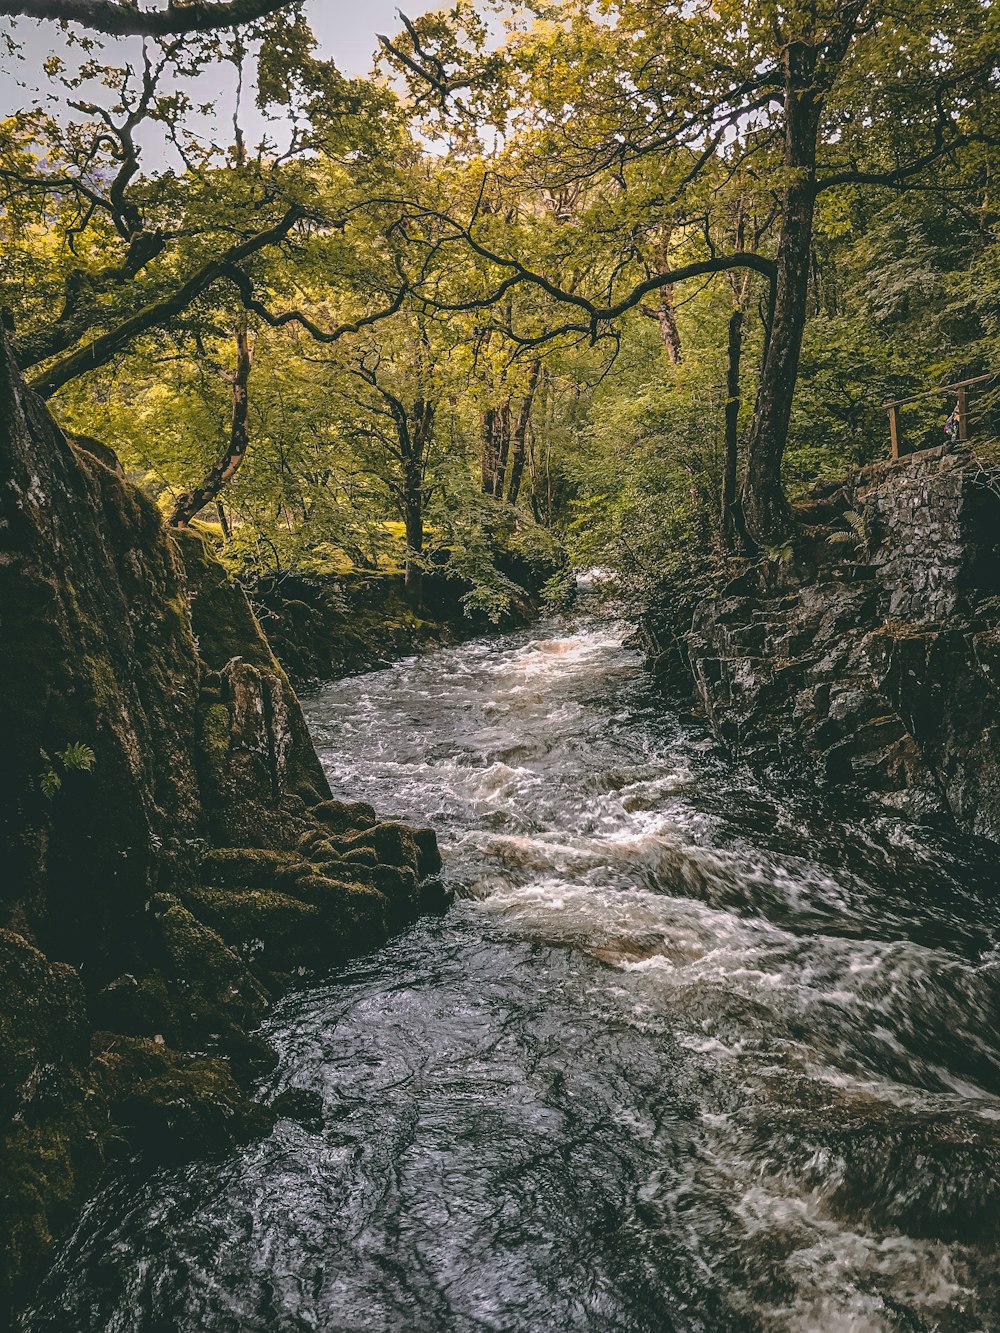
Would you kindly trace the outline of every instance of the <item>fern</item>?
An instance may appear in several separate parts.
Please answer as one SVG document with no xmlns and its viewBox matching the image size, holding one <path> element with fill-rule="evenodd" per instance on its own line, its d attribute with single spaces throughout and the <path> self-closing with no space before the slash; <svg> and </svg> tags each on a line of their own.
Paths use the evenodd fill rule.
<svg viewBox="0 0 1000 1333">
<path fill-rule="evenodd" d="M 92 748 L 79 742 L 69 744 L 64 751 L 56 756 L 61 762 L 66 771 L 80 771 L 91 772 L 96 762 L 96 755 Z"/>
<path fill-rule="evenodd" d="M 869 521 L 866 514 L 851 510 L 847 510 L 843 516 L 846 522 L 850 525 L 850 529 L 834 532 L 829 538 L 830 543 L 838 545 L 847 544 L 856 544 L 868 547 L 871 542 L 871 530 Z"/>
<path fill-rule="evenodd" d="M 45 766 L 39 777 L 39 790 L 45 799 L 52 801 L 63 786 L 63 773 L 74 772 L 91 772 L 96 762 L 96 754 L 92 748 L 80 741 L 69 744 L 62 752 L 57 752 L 54 759 L 43 750 L 39 752 Z"/>
<path fill-rule="evenodd" d="M 770 562 L 786 564 L 791 562 L 793 558 L 793 548 L 790 542 L 780 546 L 765 548 L 764 553 L 765 559 Z"/>
</svg>

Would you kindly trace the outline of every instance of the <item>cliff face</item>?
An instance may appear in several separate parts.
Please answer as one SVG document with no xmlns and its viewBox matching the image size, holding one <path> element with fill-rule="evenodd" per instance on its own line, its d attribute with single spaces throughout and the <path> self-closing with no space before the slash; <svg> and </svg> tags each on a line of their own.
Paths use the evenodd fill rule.
<svg viewBox="0 0 1000 1333">
<path fill-rule="evenodd" d="M 698 705 L 726 746 L 765 768 L 880 801 L 916 815 L 944 814 L 968 831 L 1000 840 L 1000 469 L 975 462 L 968 454 L 937 449 L 866 469 L 841 486 L 816 493 L 810 527 L 787 558 L 745 565 L 726 581 L 649 620 L 654 667 L 665 679 L 693 683 Z"/>
<path fill-rule="evenodd" d="M 0 346 L 0 672 L 5 700 L 0 809 L 0 1309 L 38 1264 L 109 1156 L 122 1148 L 174 1154 L 231 1143 L 267 1128 L 275 1113 L 255 1104 L 245 1090 L 273 1056 L 253 1032 L 271 1001 L 294 977 L 381 942 L 392 929 L 415 916 L 439 863 L 432 833 L 379 823 L 371 808 L 333 802 L 292 690 L 247 604 L 197 534 L 168 535 L 156 507 L 120 478 L 112 458 L 89 441 L 69 443 L 21 381 L 6 346 Z"/>
</svg>

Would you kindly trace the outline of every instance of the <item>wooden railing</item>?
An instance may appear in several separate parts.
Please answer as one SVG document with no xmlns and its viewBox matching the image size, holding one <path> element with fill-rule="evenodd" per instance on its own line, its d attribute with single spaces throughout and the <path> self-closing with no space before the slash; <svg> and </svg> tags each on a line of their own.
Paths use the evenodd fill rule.
<svg viewBox="0 0 1000 1333">
<path fill-rule="evenodd" d="M 958 382 L 930 389 L 903 399 L 883 403 L 883 408 L 888 411 L 892 456 L 895 461 L 901 457 L 902 438 L 899 414 L 899 409 L 909 404 L 929 397 L 943 395 L 956 397 L 958 422 L 957 440 L 966 441 L 969 437 L 969 398 L 968 391 L 970 386 L 997 378 L 997 371 Z"/>
</svg>

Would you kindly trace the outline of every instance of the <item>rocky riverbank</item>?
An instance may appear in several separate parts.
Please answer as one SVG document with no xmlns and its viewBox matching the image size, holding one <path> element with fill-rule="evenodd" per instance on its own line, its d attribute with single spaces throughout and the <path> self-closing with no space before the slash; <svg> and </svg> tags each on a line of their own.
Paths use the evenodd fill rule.
<svg viewBox="0 0 1000 1333">
<path fill-rule="evenodd" d="M 403 575 L 359 570 L 340 575 L 304 576 L 291 572 L 252 581 L 246 590 L 273 650 L 297 689 L 357 672 L 372 670 L 406 656 L 493 630 L 510 630 L 527 624 L 539 614 L 541 586 L 557 569 L 551 564 L 532 565 L 509 558 L 499 572 L 506 581 L 509 603 L 496 624 L 480 613 L 467 612 L 464 600 L 472 586 L 442 571 L 425 574 L 422 607 L 414 608 L 404 595 Z"/>
<path fill-rule="evenodd" d="M 371 806 L 333 801 L 292 688 L 248 604 L 198 534 L 168 535 L 156 507 L 121 477 L 112 457 L 87 441 L 68 442 L 39 401 L 26 391 L 6 346 L 0 346 L 0 664 L 5 696 L 5 756 L 0 774 L 0 1125 L 0 1318 L 34 1274 L 109 1160 L 132 1151 L 171 1159 L 227 1146 L 265 1131 L 279 1113 L 316 1118 L 313 1102 L 261 1106 L 248 1089 L 275 1057 L 254 1031 L 273 1000 L 304 976 L 377 944 L 436 900 L 437 849 L 433 833 L 379 821 Z"/>
<path fill-rule="evenodd" d="M 644 618 L 642 633 L 653 670 L 675 695 L 691 696 L 724 746 L 777 777 L 875 801 L 918 817 L 945 817 L 966 831 L 1000 840 L 1000 471 L 961 450 L 932 449 L 892 463 L 872 465 L 840 484 L 815 491 L 801 534 L 787 550 L 755 562 L 732 562 L 659 599 Z"/>
</svg>

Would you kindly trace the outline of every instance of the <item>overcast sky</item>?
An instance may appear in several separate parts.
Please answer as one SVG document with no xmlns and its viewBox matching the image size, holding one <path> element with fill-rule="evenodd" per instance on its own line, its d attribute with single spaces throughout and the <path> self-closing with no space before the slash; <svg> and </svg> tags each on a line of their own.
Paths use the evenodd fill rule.
<svg viewBox="0 0 1000 1333">
<path fill-rule="evenodd" d="M 401 0 L 309 0 L 306 10 L 323 56 L 333 58 L 344 73 L 353 75 L 364 74 L 370 70 L 378 33 L 395 34 L 401 27 L 396 14 Z M 0 117 L 45 100 L 50 90 L 43 71 L 43 62 L 51 53 L 68 54 L 63 32 L 56 23 L 0 20 L 0 39 L 12 32 L 20 46 L 25 59 L 13 59 L 0 47 Z M 196 86 L 195 101 L 206 102 L 219 98 L 221 123 L 226 124 L 231 112 L 229 97 L 234 86 L 232 66 L 222 64 L 205 73 Z M 108 63 L 123 63 L 139 49 L 137 41 L 105 38 L 103 43 Z M 410 14 L 424 12 L 432 6 L 425 0 L 413 0 L 405 7 Z M 244 119 L 251 143 L 257 123 L 249 106 Z M 49 101 L 49 108 L 55 110 L 56 104 Z"/>
</svg>

